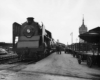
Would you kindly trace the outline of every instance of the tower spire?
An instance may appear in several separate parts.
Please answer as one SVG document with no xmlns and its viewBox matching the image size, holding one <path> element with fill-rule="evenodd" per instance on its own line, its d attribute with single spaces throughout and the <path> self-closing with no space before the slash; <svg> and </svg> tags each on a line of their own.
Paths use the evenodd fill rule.
<svg viewBox="0 0 100 80">
<path fill-rule="evenodd" d="M 83 26 L 84 24 L 84 13 L 83 15 Z"/>
</svg>

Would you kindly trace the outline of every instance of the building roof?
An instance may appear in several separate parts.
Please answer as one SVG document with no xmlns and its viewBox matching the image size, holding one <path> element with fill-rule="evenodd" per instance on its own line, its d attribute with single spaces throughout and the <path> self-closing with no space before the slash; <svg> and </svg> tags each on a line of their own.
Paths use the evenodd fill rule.
<svg viewBox="0 0 100 80">
<path fill-rule="evenodd" d="M 79 35 L 80 38 L 88 42 L 93 43 L 100 43 L 100 27 L 95 27 L 97 28 L 94 28 L 85 33 Z"/>
</svg>

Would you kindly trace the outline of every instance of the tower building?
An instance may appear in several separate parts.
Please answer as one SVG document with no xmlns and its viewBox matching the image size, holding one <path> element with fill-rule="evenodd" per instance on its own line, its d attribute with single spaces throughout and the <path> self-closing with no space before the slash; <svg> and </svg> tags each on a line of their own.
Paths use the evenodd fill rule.
<svg viewBox="0 0 100 80">
<path fill-rule="evenodd" d="M 79 34 L 83 34 L 83 33 L 87 32 L 87 28 L 85 24 L 84 23 L 84 18 L 83 16 L 82 24 L 79 28 Z M 79 42 L 81 43 L 85 43 L 83 42 L 85 41 L 79 38 Z"/>
</svg>

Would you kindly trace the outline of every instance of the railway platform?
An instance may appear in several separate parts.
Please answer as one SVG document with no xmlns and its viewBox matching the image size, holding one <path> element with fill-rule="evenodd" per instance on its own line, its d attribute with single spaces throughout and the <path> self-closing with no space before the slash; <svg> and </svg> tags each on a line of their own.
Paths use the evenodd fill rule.
<svg viewBox="0 0 100 80">
<path fill-rule="evenodd" d="M 21 64 L 18 66 L 19 65 L 10 68 L 4 69 L 2 70 L 1 68 L 0 75 L 0 79 L 7 80 L 99 80 L 100 78 L 100 69 L 95 67 L 96 68 L 88 68 L 84 62 L 82 65 L 79 65 L 76 58 L 75 58 L 70 54 L 62 52 L 61 55 L 60 55 L 55 52 L 54 53 L 45 58 L 40 61 L 36 62 L 35 64 L 31 64 L 25 65 Z"/>
</svg>

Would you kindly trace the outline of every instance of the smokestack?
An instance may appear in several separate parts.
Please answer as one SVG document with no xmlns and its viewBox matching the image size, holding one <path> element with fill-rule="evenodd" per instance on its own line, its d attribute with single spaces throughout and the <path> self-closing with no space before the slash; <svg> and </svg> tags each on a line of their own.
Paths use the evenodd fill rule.
<svg viewBox="0 0 100 80">
<path fill-rule="evenodd" d="M 33 17 L 29 17 L 27 18 L 28 24 L 31 24 L 33 22 L 34 18 Z"/>
</svg>

